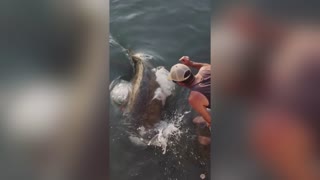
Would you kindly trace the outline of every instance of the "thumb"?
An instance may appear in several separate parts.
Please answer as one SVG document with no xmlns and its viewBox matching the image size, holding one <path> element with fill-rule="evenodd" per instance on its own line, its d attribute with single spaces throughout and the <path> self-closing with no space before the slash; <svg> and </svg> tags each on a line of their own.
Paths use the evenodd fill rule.
<svg viewBox="0 0 320 180">
<path fill-rule="evenodd" d="M 181 59 L 183 58 L 179 59 L 179 62 L 184 63 L 185 63 L 185 59 Z"/>
</svg>

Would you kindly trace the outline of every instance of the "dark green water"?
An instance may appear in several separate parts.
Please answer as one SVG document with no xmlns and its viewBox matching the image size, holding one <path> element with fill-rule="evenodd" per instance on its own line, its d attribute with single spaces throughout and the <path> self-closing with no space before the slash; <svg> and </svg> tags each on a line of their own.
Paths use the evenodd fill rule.
<svg viewBox="0 0 320 180">
<path fill-rule="evenodd" d="M 151 56 L 151 63 L 155 66 L 163 66 L 168 69 L 177 62 L 181 56 L 187 55 L 196 61 L 205 62 L 210 62 L 210 0 L 178 0 L 174 1 L 148 0 L 110 0 L 110 73 L 111 81 L 119 76 L 125 76 L 129 77 L 132 73 L 132 68 L 128 58 L 125 54 L 125 49 L 130 49 L 136 52 L 144 53 Z M 181 128 L 184 130 L 189 129 L 189 133 L 183 133 L 180 141 L 169 147 L 167 153 L 163 155 L 161 149 L 153 147 L 144 148 L 138 147 L 130 142 L 128 136 L 126 127 L 121 122 L 121 115 L 111 106 L 110 115 L 110 162 L 111 172 L 110 179 L 125 180 L 157 180 L 174 179 L 189 180 L 200 179 L 200 174 L 204 173 L 209 178 L 209 157 L 203 154 L 196 141 L 193 124 L 191 123 L 194 113 L 190 113 L 184 117 L 184 123 Z M 182 113 L 190 108 L 187 102 L 188 91 L 180 88 L 177 88 L 175 97 L 168 101 L 167 111 L 179 111 Z"/>
</svg>

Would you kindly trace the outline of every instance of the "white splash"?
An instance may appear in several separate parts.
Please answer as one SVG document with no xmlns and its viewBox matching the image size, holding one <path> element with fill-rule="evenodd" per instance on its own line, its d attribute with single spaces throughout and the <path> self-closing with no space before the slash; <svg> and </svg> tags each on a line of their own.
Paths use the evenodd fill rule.
<svg viewBox="0 0 320 180">
<path fill-rule="evenodd" d="M 119 82 L 112 82 L 110 86 L 114 86 L 113 87 L 111 90 L 110 94 L 112 102 L 120 106 L 125 105 L 128 101 L 129 95 L 131 91 L 131 83 L 124 80 L 120 80 Z M 115 85 L 113 84 L 116 83 Z"/>
<path fill-rule="evenodd" d="M 138 146 L 144 147 L 147 146 L 145 142 L 144 143 L 143 139 L 136 136 L 130 135 L 129 138 L 130 141 L 134 144 Z"/>
<path fill-rule="evenodd" d="M 165 104 L 166 98 L 172 94 L 175 88 L 175 84 L 167 78 L 169 74 L 169 71 L 164 68 L 163 66 L 160 66 L 151 70 L 156 74 L 156 80 L 158 83 L 160 87 L 155 90 L 153 99 L 156 99 L 161 100 L 163 105 Z"/>
<path fill-rule="evenodd" d="M 152 145 L 157 146 L 162 148 L 163 152 L 163 154 L 165 154 L 167 150 L 168 142 L 170 137 L 175 136 L 176 136 L 177 139 L 180 135 L 180 132 L 178 127 L 171 123 L 167 123 L 163 121 L 162 120 L 159 124 L 159 125 L 157 128 L 158 134 L 153 137 L 149 142 L 148 145 Z"/>
<path fill-rule="evenodd" d="M 163 153 L 164 155 L 167 151 L 167 148 L 169 144 L 175 141 L 178 141 L 183 133 L 180 128 L 181 128 L 182 121 L 185 114 L 188 114 L 186 113 L 182 114 L 178 114 L 174 115 L 172 119 L 167 122 L 165 121 L 161 121 L 155 126 L 154 130 L 158 133 L 148 142 L 148 145 L 157 146 L 162 148 Z"/>
<path fill-rule="evenodd" d="M 182 114 L 175 114 L 170 120 L 162 121 L 155 125 L 156 126 L 152 129 L 147 129 L 142 126 L 138 128 L 137 128 L 139 136 L 133 134 L 129 136 L 129 140 L 134 144 L 141 147 L 148 146 L 154 146 L 162 148 L 163 155 L 164 154 L 166 154 L 167 150 L 170 145 L 174 145 L 175 142 L 179 141 L 183 133 L 181 129 L 182 121 L 185 115 L 189 113 L 191 111 L 188 111 Z M 147 138 L 142 138 L 146 136 L 151 133 L 154 135 L 151 139 L 147 140 Z"/>
</svg>

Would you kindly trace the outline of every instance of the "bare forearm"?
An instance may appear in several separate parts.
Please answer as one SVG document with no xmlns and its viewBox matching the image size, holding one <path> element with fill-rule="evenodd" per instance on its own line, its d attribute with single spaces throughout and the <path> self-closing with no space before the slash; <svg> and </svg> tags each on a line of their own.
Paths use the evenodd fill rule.
<svg viewBox="0 0 320 180">
<path fill-rule="evenodd" d="M 204 110 L 202 114 L 201 112 L 201 114 L 206 122 L 207 122 L 210 127 L 211 123 L 211 117 L 210 113 L 206 110 L 205 112 Z"/>
<path fill-rule="evenodd" d="M 191 104 L 191 105 L 203 118 L 208 124 L 209 127 L 211 124 L 211 117 L 210 113 L 206 108 L 206 107 L 201 105 L 197 105 Z"/>
<path fill-rule="evenodd" d="M 202 68 L 204 66 L 208 66 L 211 64 L 205 63 L 201 63 L 193 61 L 190 61 L 190 65 L 189 63 L 188 66 L 193 68 L 198 69 Z"/>
<path fill-rule="evenodd" d="M 201 63 L 193 61 L 188 57 L 190 56 L 183 56 L 179 59 L 180 63 L 181 63 L 193 68 L 195 68 L 199 70 L 203 67 L 206 66 L 210 66 L 210 64 L 205 63 Z"/>
</svg>

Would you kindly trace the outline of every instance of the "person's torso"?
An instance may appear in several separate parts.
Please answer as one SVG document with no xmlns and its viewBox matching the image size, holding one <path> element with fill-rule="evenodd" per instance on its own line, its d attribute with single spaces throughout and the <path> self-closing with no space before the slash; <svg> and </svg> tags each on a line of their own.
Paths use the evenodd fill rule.
<svg viewBox="0 0 320 180">
<path fill-rule="evenodd" d="M 195 91 L 199 92 L 204 95 L 207 99 L 209 103 L 207 107 L 208 108 L 212 107 L 211 106 L 211 70 L 204 69 L 200 69 L 198 73 L 198 74 L 201 78 L 201 80 L 197 83 L 190 87 L 191 91 Z"/>
</svg>

